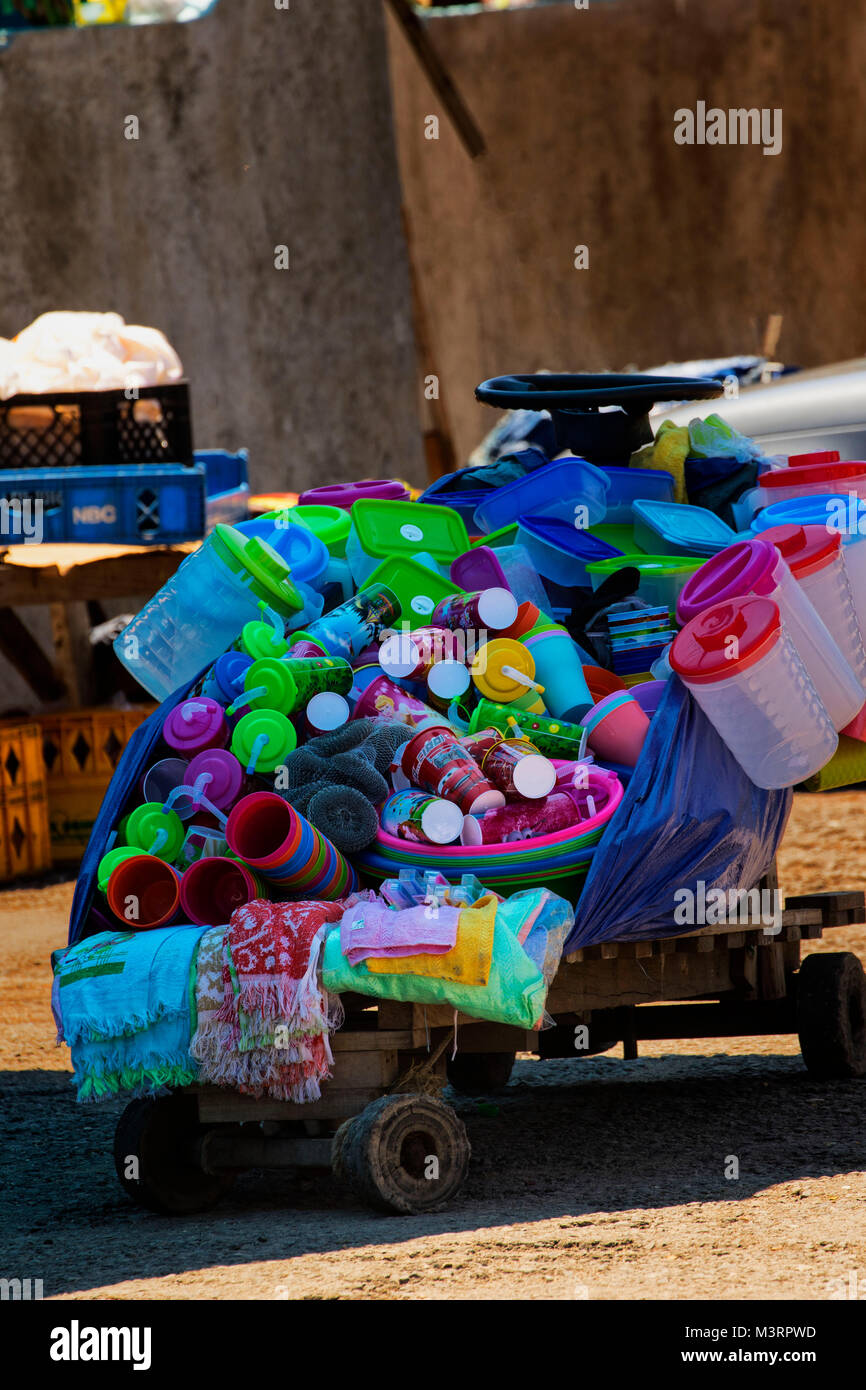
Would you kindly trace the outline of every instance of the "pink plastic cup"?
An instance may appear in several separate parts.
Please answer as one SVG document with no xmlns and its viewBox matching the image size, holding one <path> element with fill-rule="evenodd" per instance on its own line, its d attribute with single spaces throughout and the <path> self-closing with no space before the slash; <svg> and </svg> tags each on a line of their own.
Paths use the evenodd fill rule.
<svg viewBox="0 0 866 1390">
<path fill-rule="evenodd" d="M 637 701 L 628 692 L 616 692 L 606 697 L 584 716 L 584 725 L 588 731 L 588 743 L 596 757 L 626 766 L 636 766 L 649 726 L 649 719 Z"/>
<path fill-rule="evenodd" d="M 218 857 L 204 857 L 191 864 L 183 874 L 180 884 L 180 900 L 184 915 L 190 922 L 198 925 L 217 926 L 227 925 L 233 910 L 261 896 L 261 889 L 255 874 L 245 865 L 236 860 Z"/>
</svg>

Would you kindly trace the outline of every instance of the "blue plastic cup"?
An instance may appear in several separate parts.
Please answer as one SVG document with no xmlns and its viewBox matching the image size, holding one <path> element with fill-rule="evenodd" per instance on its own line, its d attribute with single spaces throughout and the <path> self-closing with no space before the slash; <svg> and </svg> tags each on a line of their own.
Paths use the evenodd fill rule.
<svg viewBox="0 0 866 1390">
<path fill-rule="evenodd" d="M 593 703 L 576 648 L 566 630 L 555 625 L 535 628 L 521 640 L 532 656 L 535 666 L 535 679 L 544 686 L 543 701 L 548 712 L 556 718 L 579 723 L 582 715 Z"/>
</svg>

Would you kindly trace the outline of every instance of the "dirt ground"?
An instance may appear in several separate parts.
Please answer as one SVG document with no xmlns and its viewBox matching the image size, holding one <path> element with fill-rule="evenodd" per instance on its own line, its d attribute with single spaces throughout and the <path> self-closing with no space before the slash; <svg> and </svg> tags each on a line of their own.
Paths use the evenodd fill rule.
<svg viewBox="0 0 866 1390">
<path fill-rule="evenodd" d="M 279 1172 L 246 1174 L 215 1212 L 178 1221 L 156 1217 L 133 1208 L 118 1188 L 111 1160 L 112 1134 L 121 1104 L 77 1108 L 72 1095 L 68 1050 L 53 1046 L 48 952 L 64 942 L 72 884 L 0 893 L 0 946 L 5 967 L 0 980 L 0 1085 L 4 1114 L 0 1206 L 4 1277 L 43 1278 L 45 1297 L 119 1299 L 500 1299 L 827 1299 L 855 1286 L 866 1297 L 866 1173 L 864 1169 L 864 1082 L 813 1083 L 804 1072 L 795 1037 L 770 1037 L 642 1044 L 638 1061 L 621 1061 L 621 1048 L 600 1058 L 555 1062 L 519 1061 L 508 1089 L 492 1101 L 455 1100 L 469 1131 L 473 1154 L 470 1175 L 461 1197 L 448 1212 L 419 1218 L 379 1217 L 338 1192 L 327 1176 L 298 1180 Z M 778 864 L 784 893 L 862 887 L 866 874 L 866 794 L 848 792 L 797 798 Z M 831 931 L 816 949 L 854 951 L 866 962 L 866 926 Z M 725 1177 L 732 1155 L 739 1161 L 739 1178 Z"/>
</svg>

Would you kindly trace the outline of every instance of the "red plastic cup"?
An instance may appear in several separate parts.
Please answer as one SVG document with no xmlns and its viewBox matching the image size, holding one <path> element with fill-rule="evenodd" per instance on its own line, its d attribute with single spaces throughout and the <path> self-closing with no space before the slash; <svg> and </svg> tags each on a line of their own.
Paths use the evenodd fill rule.
<svg viewBox="0 0 866 1390">
<path fill-rule="evenodd" d="M 488 809 L 503 805 L 505 800 L 503 793 L 489 782 L 467 749 L 462 746 L 451 728 L 440 724 L 420 731 L 404 745 L 401 760 L 402 770 L 414 786 L 457 804 L 465 815 L 478 814 Z"/>
<path fill-rule="evenodd" d="M 261 896 L 261 889 L 256 877 L 247 866 L 235 860 L 218 857 L 206 857 L 192 863 L 184 873 L 180 882 L 180 901 L 184 915 L 192 924 L 214 926 L 227 925 L 233 910 Z"/>
<path fill-rule="evenodd" d="M 180 896 L 178 875 L 170 865 L 155 856 L 142 854 L 122 861 L 112 872 L 107 887 L 107 900 L 113 914 L 127 930 L 142 930 L 153 929 L 167 924 L 174 918 L 179 906 Z"/>
</svg>

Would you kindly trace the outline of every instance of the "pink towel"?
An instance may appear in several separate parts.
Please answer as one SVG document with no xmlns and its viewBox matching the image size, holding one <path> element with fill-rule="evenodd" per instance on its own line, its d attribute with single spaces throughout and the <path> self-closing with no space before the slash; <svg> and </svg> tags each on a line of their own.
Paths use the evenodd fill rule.
<svg viewBox="0 0 866 1390">
<path fill-rule="evenodd" d="M 392 958 L 424 954 L 443 954 L 455 948 L 460 909 L 436 904 L 395 911 L 376 901 L 358 903 L 347 908 L 341 919 L 340 936 L 341 950 L 352 967 L 369 957 Z"/>
</svg>

